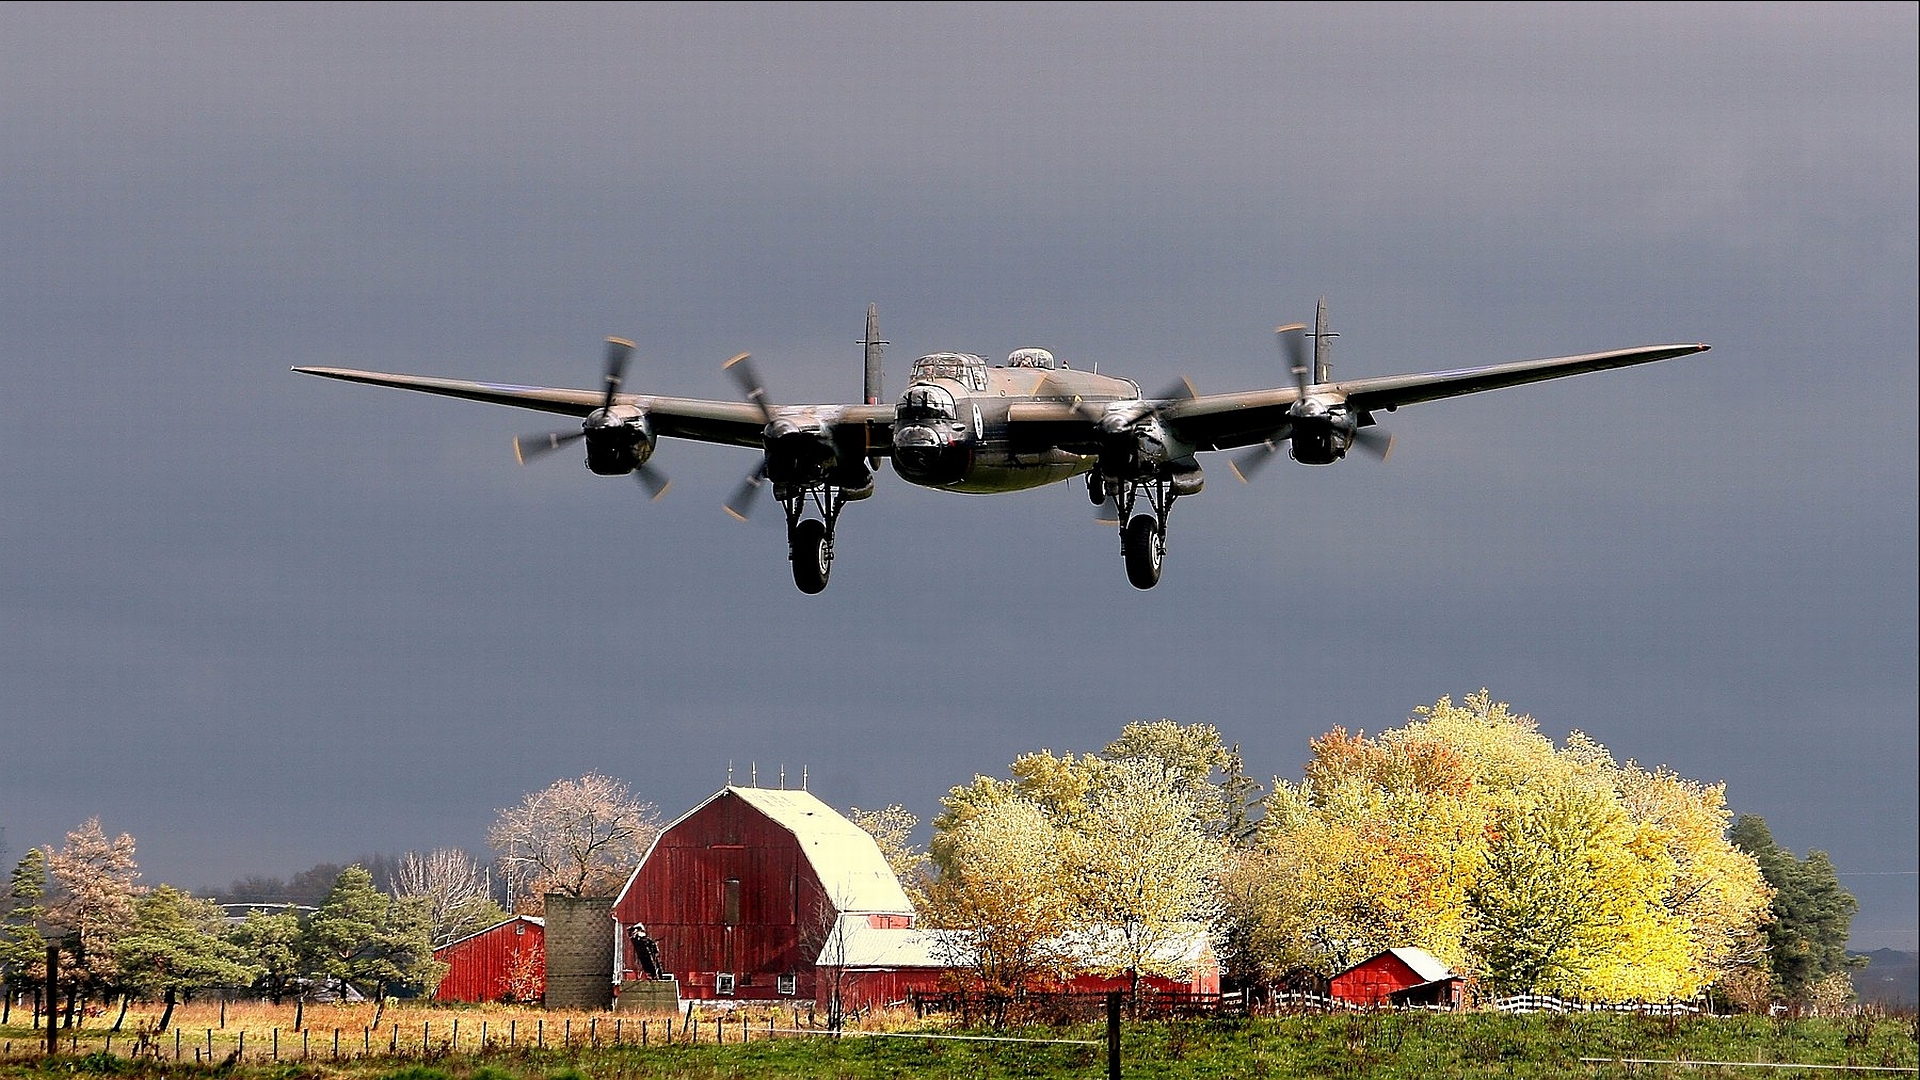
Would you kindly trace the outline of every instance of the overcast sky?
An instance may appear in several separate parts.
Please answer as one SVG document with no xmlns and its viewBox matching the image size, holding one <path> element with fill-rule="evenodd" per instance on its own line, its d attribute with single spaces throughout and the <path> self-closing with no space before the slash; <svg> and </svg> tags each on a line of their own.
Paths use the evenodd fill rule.
<svg viewBox="0 0 1920 1080">
<path fill-rule="evenodd" d="M 1095 751 L 1136 718 L 1216 724 L 1257 776 L 1298 778 L 1312 737 L 1337 724 L 1371 733 L 1403 725 L 1415 706 L 1488 688 L 1559 743 L 1580 729 L 1625 759 L 1717 783 L 1794 851 L 1828 850 L 1860 903 L 1855 946 L 1916 948 L 1916 202 L 1916 10 L 1903 5 L 32 6 L 0 10 L 0 822 L 12 859 L 95 816 L 136 838 L 145 880 L 197 889 L 371 853 L 483 844 L 498 807 L 588 769 L 623 778 L 671 819 L 734 778 L 800 782 L 837 807 L 901 804 L 929 819 L 946 791 L 1031 750 Z M 1286 383 L 1271 333 L 1325 296 L 1335 324 L 1334 375 L 1380 375 L 1683 340 L 1712 343 L 1701 356 L 1400 410 L 1392 461 L 1271 467 L 1243 486 L 1211 455 L 1206 492 L 1177 506 L 1161 586 L 1136 592 L 1078 484 L 981 499 L 916 490 L 890 474 L 842 518 L 832 587 L 811 598 L 793 588 L 774 506 L 739 525 L 720 506 L 755 460 L 744 450 L 665 442 L 654 460 L 675 482 L 663 501 L 560 456 L 519 467 L 509 443 L 552 417 L 292 375 L 304 363 L 552 385 L 594 385 L 608 334 L 638 342 L 630 384 L 654 393 L 732 398 L 725 358 L 750 350 L 779 402 L 857 400 L 864 308 L 880 305 L 891 396 L 919 353 L 1046 347 L 1073 365 L 1220 392 Z"/>
</svg>

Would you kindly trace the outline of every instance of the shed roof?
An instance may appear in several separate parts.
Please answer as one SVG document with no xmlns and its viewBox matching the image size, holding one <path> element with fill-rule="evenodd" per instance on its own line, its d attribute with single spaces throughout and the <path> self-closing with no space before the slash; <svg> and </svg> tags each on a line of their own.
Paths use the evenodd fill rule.
<svg viewBox="0 0 1920 1080">
<path fill-rule="evenodd" d="M 1384 950 L 1347 969 L 1353 971 L 1384 956 L 1393 956 L 1408 967 L 1424 984 L 1457 977 L 1448 966 L 1426 950 L 1416 947 L 1402 947 Z"/>
</svg>

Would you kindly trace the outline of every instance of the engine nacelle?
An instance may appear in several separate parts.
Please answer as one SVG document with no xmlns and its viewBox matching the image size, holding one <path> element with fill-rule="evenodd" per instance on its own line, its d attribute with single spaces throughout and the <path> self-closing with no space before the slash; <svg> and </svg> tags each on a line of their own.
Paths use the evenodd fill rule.
<svg viewBox="0 0 1920 1080">
<path fill-rule="evenodd" d="M 1341 460 L 1352 445 L 1356 428 L 1356 421 L 1343 401 L 1330 402 L 1317 398 L 1309 397 L 1297 402 L 1290 411 L 1292 415 L 1292 430 L 1289 440 L 1289 454 L 1297 462 L 1309 465 L 1329 465 Z"/>
<path fill-rule="evenodd" d="M 655 450 L 656 438 L 643 411 L 633 406 L 619 405 L 590 414 L 584 426 L 587 468 L 596 475 L 628 475 L 648 461 Z"/>
</svg>

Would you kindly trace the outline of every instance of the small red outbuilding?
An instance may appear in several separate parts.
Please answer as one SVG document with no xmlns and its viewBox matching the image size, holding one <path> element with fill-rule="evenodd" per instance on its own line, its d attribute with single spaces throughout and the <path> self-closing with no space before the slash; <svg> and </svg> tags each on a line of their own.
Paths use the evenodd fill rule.
<svg viewBox="0 0 1920 1080">
<path fill-rule="evenodd" d="M 1445 964 L 1423 949 L 1407 947 L 1385 950 L 1333 977 L 1329 987 L 1330 997 L 1348 1004 L 1367 1006 L 1400 1005 L 1439 1005 L 1453 1007 L 1459 1006 L 1461 981 Z"/>
<path fill-rule="evenodd" d="M 544 992 L 545 970 L 544 919 L 528 916 L 517 916 L 433 950 L 435 959 L 449 966 L 432 999 L 455 1002 L 540 1001 Z"/>
</svg>

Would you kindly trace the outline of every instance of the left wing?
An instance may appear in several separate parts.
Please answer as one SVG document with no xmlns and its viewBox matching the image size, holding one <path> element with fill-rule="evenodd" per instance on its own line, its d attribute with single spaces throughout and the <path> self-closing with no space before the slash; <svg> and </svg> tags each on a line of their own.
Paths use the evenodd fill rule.
<svg viewBox="0 0 1920 1080">
<path fill-rule="evenodd" d="M 295 372 L 348 381 L 402 389 L 584 418 L 605 405 L 606 391 L 513 385 L 324 367 L 294 367 Z M 759 403 L 617 393 L 615 403 L 636 406 L 645 413 L 656 435 L 702 442 L 761 448 L 770 417 Z M 773 406 L 772 414 L 802 416 L 829 427 L 853 426 L 867 429 L 867 437 L 879 445 L 887 445 L 886 432 L 878 429 L 892 424 L 892 406 L 830 405 Z"/>
<path fill-rule="evenodd" d="M 1223 450 L 1285 439 L 1293 420 L 1292 405 L 1307 397 L 1345 403 L 1352 412 L 1365 416 L 1376 410 L 1391 411 L 1401 406 L 1615 368 L 1637 365 L 1708 351 L 1708 344 L 1691 343 L 1647 346 L 1596 353 L 1522 361 L 1438 372 L 1346 380 L 1304 387 L 1289 387 L 1236 393 L 1203 395 L 1171 402 L 1160 411 L 1161 420 L 1183 439 L 1201 450 Z"/>
</svg>

